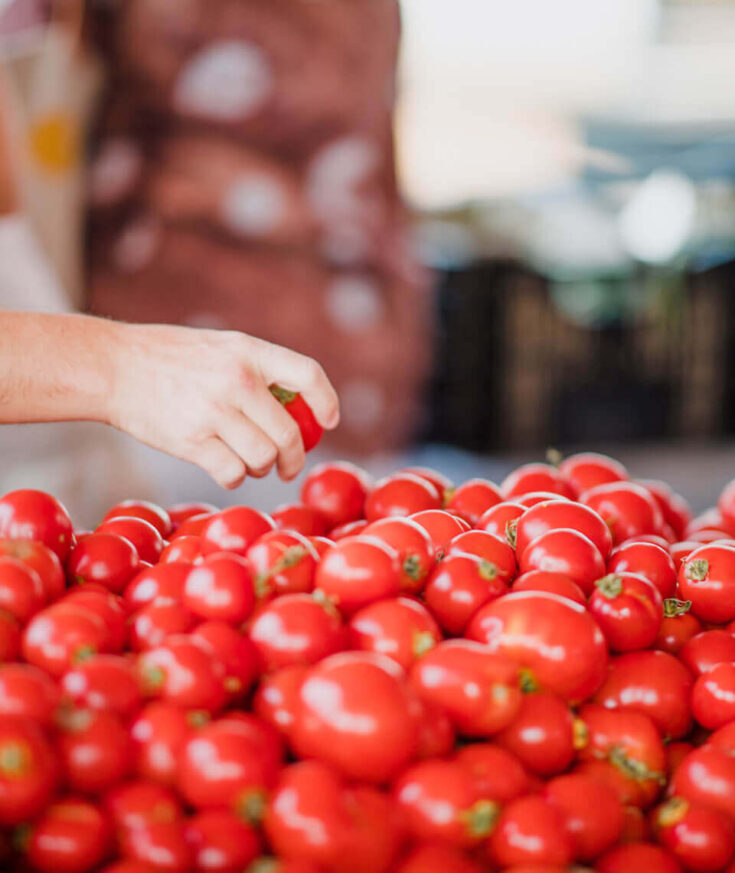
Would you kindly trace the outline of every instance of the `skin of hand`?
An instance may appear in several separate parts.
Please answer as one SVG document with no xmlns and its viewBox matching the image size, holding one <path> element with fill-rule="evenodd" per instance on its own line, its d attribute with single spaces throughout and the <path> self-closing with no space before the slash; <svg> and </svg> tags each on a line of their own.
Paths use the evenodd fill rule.
<svg viewBox="0 0 735 873">
<path fill-rule="evenodd" d="M 219 484 L 228 489 L 239 486 L 247 475 L 263 477 L 275 466 L 283 479 L 293 479 L 304 466 L 304 450 L 298 426 L 268 389 L 273 383 L 302 394 L 321 426 L 332 430 L 339 422 L 338 397 L 319 363 L 293 351 L 239 332 L 206 330 L 175 326 L 124 324 L 86 316 L 0 312 L 0 422 L 64 420 L 101 420 L 153 447 L 200 466 Z"/>
</svg>

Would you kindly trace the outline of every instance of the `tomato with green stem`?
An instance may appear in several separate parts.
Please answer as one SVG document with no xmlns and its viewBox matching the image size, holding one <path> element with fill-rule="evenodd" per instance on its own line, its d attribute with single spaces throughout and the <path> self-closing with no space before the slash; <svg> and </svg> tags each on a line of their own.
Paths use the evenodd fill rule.
<svg viewBox="0 0 735 873">
<path fill-rule="evenodd" d="M 712 544 L 702 546 L 692 551 L 682 563 L 679 572 L 679 585 L 682 597 L 692 602 L 691 610 L 696 617 L 703 621 L 719 624 L 725 624 L 735 619 L 735 547 L 723 544 Z"/>
<path fill-rule="evenodd" d="M 454 756 L 454 760 L 471 775 L 481 797 L 488 798 L 499 803 L 506 803 L 529 792 L 532 784 L 528 773 L 516 755 L 493 742 L 470 743 L 459 748 Z"/>
<path fill-rule="evenodd" d="M 324 430 L 315 417 L 313 412 L 300 393 L 289 390 L 275 384 L 270 386 L 270 391 L 273 395 L 295 421 L 299 428 L 305 452 L 311 451 L 321 440 Z"/>
<path fill-rule="evenodd" d="M 275 530 L 264 534 L 248 549 L 247 559 L 253 571 L 256 596 L 262 598 L 278 594 L 308 593 L 313 590 L 316 570 L 320 558 L 307 536 L 293 531 Z"/>
<path fill-rule="evenodd" d="M 449 542 L 457 535 L 469 529 L 469 525 L 457 516 L 443 510 L 436 509 L 419 512 L 412 514 L 411 519 L 422 527 L 428 535 L 432 545 L 433 556 L 437 560 L 441 559 Z"/>
<path fill-rule="evenodd" d="M 623 571 L 608 574 L 595 582 L 594 589 L 590 597 L 588 608 L 604 634 L 610 649 L 617 652 L 633 651 L 648 648 L 655 642 L 663 619 L 663 601 L 655 585 L 642 575 Z"/>
<path fill-rule="evenodd" d="M 422 657 L 443 638 L 438 625 L 431 613 L 417 600 L 405 596 L 375 602 L 364 607 L 352 616 L 349 623 L 349 633 L 350 647 L 361 651 L 370 651 L 390 657 L 407 671 L 417 659 Z"/>
<path fill-rule="evenodd" d="M 692 873 L 716 873 L 724 869 L 735 853 L 735 824 L 725 814 L 720 811 L 674 796 L 656 809 L 651 817 L 657 841 L 667 849 Z"/>
<path fill-rule="evenodd" d="M 335 605 L 344 616 L 350 616 L 359 609 L 374 601 L 399 594 L 401 583 L 401 570 L 398 552 L 377 537 L 357 536 L 340 540 L 325 554 L 316 571 L 315 583 L 317 592 Z"/>
<path fill-rule="evenodd" d="M 432 544 L 428 534 L 422 526 L 410 518 L 393 517 L 379 520 L 370 524 L 363 530 L 364 534 L 380 539 L 397 551 L 401 569 L 401 592 L 417 594 L 422 590 L 435 563 Z"/>
</svg>

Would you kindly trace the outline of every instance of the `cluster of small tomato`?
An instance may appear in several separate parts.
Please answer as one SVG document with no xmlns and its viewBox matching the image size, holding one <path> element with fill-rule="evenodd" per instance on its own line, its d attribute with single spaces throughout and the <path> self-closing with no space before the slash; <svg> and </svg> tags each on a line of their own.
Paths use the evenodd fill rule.
<svg viewBox="0 0 735 873">
<path fill-rule="evenodd" d="M 499 485 L 476 478 L 456 487 L 436 471 L 413 467 L 376 482 L 347 462 L 322 465 L 305 477 L 300 502 L 268 514 L 243 506 L 220 510 L 202 503 L 163 508 L 143 501 L 126 501 L 112 509 L 94 532 L 75 531 L 64 507 L 47 493 L 25 490 L 0 497 L 0 870 L 48 873 L 477 873 L 546 873 L 585 868 L 607 873 L 735 873 L 735 481 L 724 489 L 718 506 L 693 520 L 684 500 L 659 481 L 631 481 L 624 467 L 608 457 L 586 453 L 551 464 L 524 464 Z"/>
</svg>

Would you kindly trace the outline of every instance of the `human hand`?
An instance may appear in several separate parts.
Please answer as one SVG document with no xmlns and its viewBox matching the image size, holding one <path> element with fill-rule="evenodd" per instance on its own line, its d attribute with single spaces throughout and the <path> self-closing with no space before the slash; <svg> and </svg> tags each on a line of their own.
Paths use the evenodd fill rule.
<svg viewBox="0 0 735 873">
<path fill-rule="evenodd" d="M 320 425 L 329 430 L 339 424 L 339 399 L 320 365 L 314 360 L 283 347 L 238 332 L 205 330 L 174 326 L 115 324 L 113 328 L 111 389 L 106 418 L 109 423 L 153 447 L 200 466 L 225 489 L 239 486 L 247 475 L 264 477 L 275 464 L 282 479 L 293 479 L 304 466 L 304 449 L 298 425 L 268 389 L 274 383 L 303 395 Z"/>
</svg>

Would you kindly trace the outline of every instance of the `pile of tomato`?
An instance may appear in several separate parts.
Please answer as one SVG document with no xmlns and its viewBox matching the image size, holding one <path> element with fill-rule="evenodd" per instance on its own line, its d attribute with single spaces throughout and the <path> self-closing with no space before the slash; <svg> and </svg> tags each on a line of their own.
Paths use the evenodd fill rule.
<svg viewBox="0 0 735 873">
<path fill-rule="evenodd" d="M 168 508 L 132 499 L 111 508 L 94 532 L 75 529 L 63 505 L 43 491 L 21 490 L 0 497 L 0 870 L 46 873 L 527 873 L 593 870 L 603 873 L 735 873 L 735 480 L 724 488 L 718 506 L 693 519 L 685 500 L 660 481 L 632 480 L 621 463 L 587 452 L 553 464 L 522 465 L 500 484 L 474 478 L 456 487 L 437 471 L 411 467 L 376 482 L 348 462 L 324 464 L 307 474 L 298 503 L 268 514 L 244 505 L 221 510 L 201 502 Z"/>
</svg>

